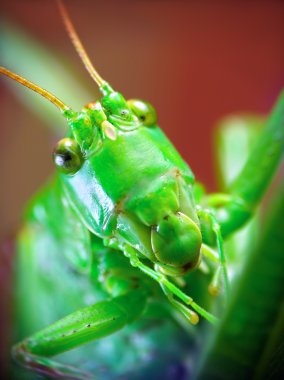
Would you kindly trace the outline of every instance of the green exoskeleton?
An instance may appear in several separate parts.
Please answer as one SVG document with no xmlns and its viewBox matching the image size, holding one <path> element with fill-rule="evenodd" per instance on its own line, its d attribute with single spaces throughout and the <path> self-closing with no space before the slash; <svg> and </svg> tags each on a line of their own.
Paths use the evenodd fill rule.
<svg viewBox="0 0 284 380">
<path fill-rule="evenodd" d="M 229 292 L 229 281 L 222 243 L 222 239 L 238 229 L 250 218 L 268 186 L 282 156 L 284 141 L 284 95 L 280 98 L 243 169 L 226 193 L 206 195 L 195 182 L 193 173 L 158 126 L 155 109 L 148 103 L 137 99 L 127 101 L 100 77 L 90 62 L 63 8 L 61 7 L 65 23 L 75 47 L 89 72 L 102 91 L 102 100 L 90 103 L 79 112 L 73 110 L 52 94 L 4 68 L 0 70 L 4 74 L 44 96 L 59 108 L 69 127 L 69 134 L 56 145 L 53 156 L 57 173 L 54 178 L 32 203 L 27 215 L 27 219 L 19 238 L 19 249 L 25 251 L 42 229 L 47 229 L 56 237 L 57 249 L 71 264 L 73 269 L 99 281 L 110 298 L 74 312 L 22 341 L 13 347 L 13 358 L 24 366 L 30 369 L 53 377 L 80 378 L 80 371 L 52 361 L 47 358 L 110 334 L 138 319 L 144 311 L 149 297 L 160 297 L 158 283 L 169 303 L 191 323 L 196 325 L 199 315 L 216 324 L 217 319 L 210 313 L 202 308 L 176 284 L 182 284 L 182 277 L 188 272 L 202 267 L 204 255 L 215 263 L 210 288 L 211 293 L 217 294 L 223 289 L 226 296 Z"/>
</svg>

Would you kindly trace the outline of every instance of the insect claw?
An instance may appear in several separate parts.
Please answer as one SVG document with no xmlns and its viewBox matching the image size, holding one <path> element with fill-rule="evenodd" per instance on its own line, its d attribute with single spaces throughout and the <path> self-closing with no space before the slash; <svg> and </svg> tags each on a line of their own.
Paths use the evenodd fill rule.
<svg viewBox="0 0 284 380">
<path fill-rule="evenodd" d="M 197 314 L 194 312 L 192 312 L 190 322 L 194 325 L 195 325 L 199 323 L 199 318 L 198 314 Z"/>
<path fill-rule="evenodd" d="M 182 307 L 180 310 L 184 316 L 188 319 L 191 324 L 195 325 L 199 323 L 199 315 L 192 310 L 188 308 L 184 307 L 184 305 L 180 305 L 182 306 L 184 310 L 182 310 Z"/>
<path fill-rule="evenodd" d="M 208 290 L 211 295 L 214 296 L 214 297 L 219 295 L 221 290 L 221 286 L 223 273 L 223 269 L 221 265 L 220 264 L 218 268 L 217 268 L 213 278 L 211 282 L 208 287 Z"/>
<path fill-rule="evenodd" d="M 220 292 L 220 288 L 216 286 L 212 285 L 214 284 L 209 284 L 208 289 L 208 290 L 211 296 L 212 295 L 214 297 L 215 297 L 219 296 Z"/>
<path fill-rule="evenodd" d="M 171 304 L 182 314 L 183 314 L 186 319 L 192 324 L 195 325 L 199 322 L 199 318 L 198 314 L 180 302 L 175 299 L 174 298 L 172 294 L 165 288 L 167 287 L 162 286 L 162 288 Z"/>
</svg>

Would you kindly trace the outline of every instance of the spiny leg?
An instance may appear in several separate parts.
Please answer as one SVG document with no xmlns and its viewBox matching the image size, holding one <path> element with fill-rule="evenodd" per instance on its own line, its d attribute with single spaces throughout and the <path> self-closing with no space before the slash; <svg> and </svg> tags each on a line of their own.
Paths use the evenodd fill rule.
<svg viewBox="0 0 284 380">
<path fill-rule="evenodd" d="M 217 159 L 217 172 L 218 184 L 221 189 L 228 187 L 241 171 L 252 149 L 252 145 L 259 133 L 264 121 L 263 117 L 258 116 L 236 115 L 232 115 L 223 119 L 218 127 L 217 136 L 215 144 L 215 155 Z M 222 272 L 219 265 L 209 286 L 209 292 L 215 296 L 219 294 L 220 288 L 220 284 L 222 280 Z M 203 243 L 201 248 L 202 256 L 206 257 L 212 262 L 219 264 L 219 257 L 215 249 Z M 194 186 L 194 196 L 197 205 L 203 205 L 206 194 L 205 190 L 201 184 L 197 182 Z M 204 260 L 202 260 L 198 269 L 207 274 L 211 271 Z M 222 203 L 230 202 L 232 197 L 224 193 L 220 199 Z M 229 244 L 226 248 L 226 259 L 228 259 L 227 252 L 232 257 L 233 244 Z M 246 240 L 251 240 L 251 228 L 245 231 Z M 240 236 L 237 234 L 233 236 L 238 248 Z M 234 257 L 237 256 L 233 253 Z"/>
<path fill-rule="evenodd" d="M 213 213 L 209 210 L 203 209 L 199 206 L 197 206 L 198 211 L 198 215 L 201 219 L 201 224 L 204 219 L 208 220 L 213 233 L 215 234 L 218 253 L 219 257 L 218 258 L 218 262 L 219 264 L 216 270 L 211 283 L 208 288 L 213 295 L 217 295 L 219 292 L 222 279 L 224 284 L 226 298 L 228 296 L 229 288 L 229 281 L 226 260 L 223 247 L 223 241 L 220 227 Z M 211 258 L 212 252 L 204 246 L 203 247 L 202 252 L 208 257 Z M 216 259 L 214 256 L 214 262 Z"/>
<path fill-rule="evenodd" d="M 232 183 L 228 185 L 227 193 L 217 193 L 206 196 L 198 186 L 196 191 L 199 196 L 195 197 L 198 204 L 202 205 L 201 209 L 207 209 L 211 215 L 216 218 L 213 222 L 205 213 L 201 214 L 201 222 L 202 234 L 204 243 L 211 245 L 215 243 L 215 239 L 212 235 L 212 225 L 215 226 L 215 234 L 220 235 L 216 242 L 219 247 L 220 257 L 221 264 L 223 260 L 223 270 L 218 266 L 210 286 L 211 293 L 217 291 L 223 276 L 226 288 L 228 284 L 226 270 L 222 248 L 222 236 L 224 237 L 240 228 L 252 215 L 254 210 L 267 188 L 275 170 L 281 159 L 284 149 L 284 93 L 282 93 L 254 147 L 250 151 L 247 159 L 243 167 Z M 215 260 L 207 246 L 203 243 L 202 251 L 208 258 Z"/>
<path fill-rule="evenodd" d="M 91 306 L 80 309 L 27 338 L 13 347 L 13 357 L 18 363 L 31 370 L 54 378 L 71 379 L 82 379 L 91 376 L 72 367 L 57 363 L 47 358 L 72 349 L 93 340 L 112 334 L 126 325 L 132 322 L 140 316 L 144 309 L 146 304 L 146 294 L 143 290 L 138 288 L 125 295 L 117 297 L 107 301 L 103 301 Z"/>
<path fill-rule="evenodd" d="M 192 321 L 197 324 L 196 319 L 191 310 L 185 312 L 185 306 L 180 303 L 173 298 L 174 296 L 178 298 L 185 304 L 189 306 L 199 314 L 213 324 L 218 322 L 217 318 L 194 302 L 194 300 L 178 288 L 172 283 L 162 274 L 152 269 L 140 261 L 134 248 L 126 244 L 123 248 L 123 252 L 125 256 L 129 258 L 131 265 L 138 268 L 143 272 L 153 279 L 159 283 L 162 288 L 172 304 L 187 317 L 192 324 Z"/>
</svg>

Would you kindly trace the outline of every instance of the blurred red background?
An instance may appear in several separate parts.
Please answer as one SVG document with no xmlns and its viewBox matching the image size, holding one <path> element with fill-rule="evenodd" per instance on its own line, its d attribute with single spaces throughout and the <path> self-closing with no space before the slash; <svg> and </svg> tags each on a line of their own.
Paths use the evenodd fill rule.
<svg viewBox="0 0 284 380">
<path fill-rule="evenodd" d="M 284 25 L 284 3 L 280 1 L 151 1 L 65 1 L 78 33 L 100 74 L 128 98 L 137 97 L 148 100 L 158 109 L 159 123 L 184 157 L 200 180 L 211 190 L 215 190 L 212 137 L 215 123 L 226 114 L 247 111 L 265 114 L 269 111 L 284 83 L 284 51 L 283 47 Z M 19 225 L 19 215 L 25 203 L 52 171 L 50 136 L 51 132 L 43 128 L 39 119 L 21 105 L 4 85 L 1 89 L 1 117 L 0 162 L 1 168 L 0 207 L 1 219 L 0 236 L 8 237 Z M 61 52 L 74 64 L 89 89 L 96 85 L 89 78 L 72 47 L 59 16 L 55 1 L 10 1 L 2 2 L 2 12 L 5 18 L 21 27 L 47 47 Z M 28 79 L 33 79 L 32 70 Z M 26 57 L 22 56 L 18 59 L 24 61 Z"/>
</svg>

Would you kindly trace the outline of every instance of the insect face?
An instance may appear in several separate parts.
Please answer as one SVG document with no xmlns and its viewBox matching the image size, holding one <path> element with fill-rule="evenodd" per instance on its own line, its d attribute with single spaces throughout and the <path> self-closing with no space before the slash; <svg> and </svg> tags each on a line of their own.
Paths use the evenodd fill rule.
<svg viewBox="0 0 284 380">
<path fill-rule="evenodd" d="M 148 103 L 137 100 L 126 102 L 122 95 L 112 91 L 103 98 L 101 102 L 91 103 L 80 113 L 68 112 L 67 116 L 75 144 L 70 144 L 70 139 L 63 139 L 58 146 L 54 157 L 67 193 L 72 203 L 84 222 L 92 232 L 104 238 L 114 238 L 121 242 L 126 242 L 157 264 L 168 274 L 181 274 L 196 266 L 198 262 L 201 243 L 201 236 L 198 219 L 196 215 L 194 202 L 189 190 L 194 181 L 192 173 L 165 135 L 155 124 L 157 117 L 154 108 Z M 68 171 L 64 167 L 69 165 L 69 160 L 65 166 L 61 164 L 63 146 L 69 159 L 70 147 L 81 147 L 81 154 L 77 156 L 83 159 L 75 168 Z M 110 137 L 106 128 L 113 128 L 114 132 Z"/>
</svg>

